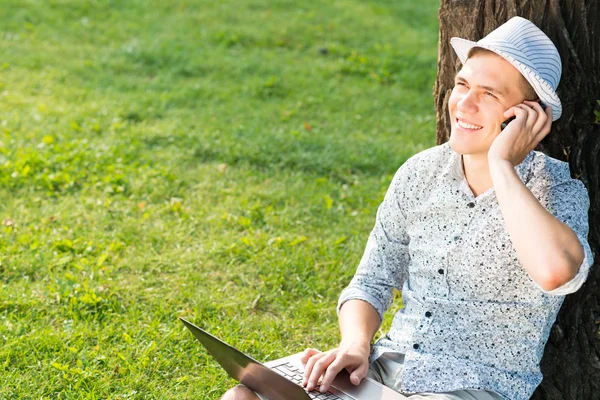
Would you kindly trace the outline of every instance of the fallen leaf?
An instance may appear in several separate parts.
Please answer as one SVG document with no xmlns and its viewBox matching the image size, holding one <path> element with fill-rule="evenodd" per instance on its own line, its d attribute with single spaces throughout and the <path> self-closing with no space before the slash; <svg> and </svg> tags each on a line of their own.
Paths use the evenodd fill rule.
<svg viewBox="0 0 600 400">
<path fill-rule="evenodd" d="M 347 240 L 347 236 L 343 236 L 339 238 L 334 242 L 334 245 L 337 246 L 346 241 Z"/>
<path fill-rule="evenodd" d="M 259 294 L 253 301 L 251 307 L 252 309 L 256 309 L 261 298 L 261 294 Z"/>
<path fill-rule="evenodd" d="M 326 207 L 328 210 L 332 208 L 333 203 L 333 199 L 329 196 L 328 195 L 324 195 L 323 197 Z"/>
<path fill-rule="evenodd" d="M 301 236 L 293 240 L 288 244 L 291 246 L 295 246 L 304 242 L 308 239 L 307 238 L 306 236 Z"/>
</svg>

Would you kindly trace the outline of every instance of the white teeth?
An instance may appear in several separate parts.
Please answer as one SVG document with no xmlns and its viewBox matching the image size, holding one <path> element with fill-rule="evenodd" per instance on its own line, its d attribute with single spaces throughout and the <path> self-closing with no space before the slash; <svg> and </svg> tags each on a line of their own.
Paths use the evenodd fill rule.
<svg viewBox="0 0 600 400">
<path fill-rule="evenodd" d="M 483 127 L 479 126 L 468 124 L 458 119 L 457 118 L 457 122 L 459 126 L 463 128 L 476 130 L 481 128 Z"/>
</svg>

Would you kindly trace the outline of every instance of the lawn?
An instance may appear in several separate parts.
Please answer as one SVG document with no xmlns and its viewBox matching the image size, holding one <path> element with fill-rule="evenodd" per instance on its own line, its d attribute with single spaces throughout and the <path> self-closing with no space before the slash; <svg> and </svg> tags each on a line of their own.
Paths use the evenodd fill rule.
<svg viewBox="0 0 600 400">
<path fill-rule="evenodd" d="M 252 1 L 62 1 L 5 0 L 0 10 L 0 362 L 0 398 L 63 399 L 187 398 L 216 399 L 233 383 L 176 318 L 183 316 L 263 361 L 314 347 L 326 349 L 336 345 L 338 334 L 335 307 L 339 292 L 348 284 L 359 261 L 378 206 L 396 169 L 411 155 L 435 144 L 435 112 L 432 95 L 437 63 L 437 2 L 432 0 Z"/>
</svg>

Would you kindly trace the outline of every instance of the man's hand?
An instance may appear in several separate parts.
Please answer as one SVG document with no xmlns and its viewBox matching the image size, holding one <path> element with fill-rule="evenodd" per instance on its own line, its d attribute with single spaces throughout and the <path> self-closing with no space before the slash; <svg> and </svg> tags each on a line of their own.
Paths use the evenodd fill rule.
<svg viewBox="0 0 600 400">
<path fill-rule="evenodd" d="M 488 153 L 488 159 L 490 162 L 507 161 L 515 166 L 522 162 L 528 153 L 535 148 L 538 144 L 550 131 L 552 120 L 552 113 L 549 106 L 544 111 L 539 103 L 530 101 L 526 101 L 508 109 L 504 114 L 504 118 L 507 119 L 514 116 L 514 120 L 510 122 L 504 130 L 500 132 L 493 142 Z"/>
<path fill-rule="evenodd" d="M 370 352 L 370 347 L 369 343 L 344 343 L 343 340 L 339 347 L 325 352 L 321 352 L 314 349 L 306 349 L 300 358 L 305 367 L 303 384 L 309 392 L 316 388 L 320 378 L 323 377 L 319 390 L 323 392 L 327 391 L 334 379 L 341 370 L 345 368 L 350 375 L 350 380 L 354 385 L 358 385 L 367 374 L 369 364 L 368 360 Z"/>
</svg>

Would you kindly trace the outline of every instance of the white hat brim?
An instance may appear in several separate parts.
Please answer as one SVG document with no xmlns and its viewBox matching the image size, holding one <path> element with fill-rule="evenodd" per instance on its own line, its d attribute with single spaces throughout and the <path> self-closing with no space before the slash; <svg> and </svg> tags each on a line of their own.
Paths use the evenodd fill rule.
<svg viewBox="0 0 600 400">
<path fill-rule="evenodd" d="M 507 53 L 488 45 L 460 38 L 454 37 L 449 41 L 463 65 L 467 59 L 469 51 L 474 47 L 479 47 L 491 51 L 505 59 L 515 67 L 525 78 L 529 82 L 540 99 L 544 104 L 551 107 L 553 121 L 557 120 L 562 115 L 562 105 L 558 96 L 549 84 L 527 66 L 517 60 Z"/>
</svg>

